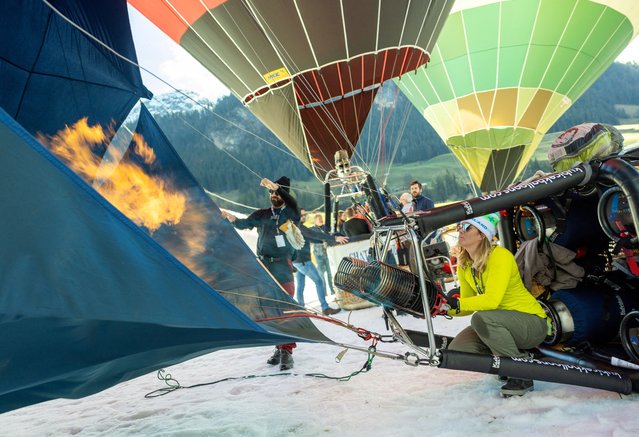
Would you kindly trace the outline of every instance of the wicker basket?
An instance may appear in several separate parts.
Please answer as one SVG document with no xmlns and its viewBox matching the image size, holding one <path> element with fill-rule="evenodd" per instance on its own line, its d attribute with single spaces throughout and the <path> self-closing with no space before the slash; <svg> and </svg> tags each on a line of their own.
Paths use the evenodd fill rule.
<svg viewBox="0 0 639 437">
<path fill-rule="evenodd" d="M 358 297 L 353 294 L 336 287 L 336 298 L 335 302 L 344 310 L 354 310 L 367 308 L 372 307 L 377 305 L 364 299 Z"/>
</svg>

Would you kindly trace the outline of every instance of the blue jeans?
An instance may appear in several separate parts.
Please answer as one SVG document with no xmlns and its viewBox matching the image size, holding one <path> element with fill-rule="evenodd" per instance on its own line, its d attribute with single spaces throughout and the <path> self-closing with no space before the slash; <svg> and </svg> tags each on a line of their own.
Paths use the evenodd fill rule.
<svg viewBox="0 0 639 437">
<path fill-rule="evenodd" d="M 330 268 L 329 260 L 327 256 L 317 256 L 316 254 L 315 258 L 317 263 L 317 269 L 323 280 L 326 276 L 325 282 L 330 290 L 331 294 L 335 294 L 332 282 L 332 274 Z"/>
<path fill-rule="evenodd" d="M 324 283 L 312 261 L 308 261 L 303 263 L 292 263 L 297 271 L 295 274 L 296 286 L 296 294 L 298 303 L 303 306 L 305 305 L 304 300 L 304 296 L 305 280 L 307 276 L 314 282 L 317 290 L 317 294 L 321 305 L 322 310 L 327 310 L 329 306 L 325 298 L 325 288 Z"/>
</svg>

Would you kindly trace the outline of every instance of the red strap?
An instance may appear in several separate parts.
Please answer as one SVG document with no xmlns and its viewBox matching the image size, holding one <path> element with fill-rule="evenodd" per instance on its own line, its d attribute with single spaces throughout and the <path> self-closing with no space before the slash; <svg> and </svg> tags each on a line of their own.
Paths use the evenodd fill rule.
<svg viewBox="0 0 639 437">
<path fill-rule="evenodd" d="M 622 246 L 622 250 L 626 258 L 627 263 L 631 273 L 636 276 L 639 276 L 639 266 L 635 258 L 633 250 Z M 620 238 L 626 238 L 631 235 L 626 229 L 621 220 L 616 220 L 615 224 L 620 231 Z"/>
<path fill-rule="evenodd" d="M 623 249 L 624 255 L 626 256 L 626 260 L 630 270 L 633 275 L 638 276 L 639 276 L 639 265 L 638 265 L 634 255 L 634 251 L 632 249 L 624 248 Z"/>
</svg>

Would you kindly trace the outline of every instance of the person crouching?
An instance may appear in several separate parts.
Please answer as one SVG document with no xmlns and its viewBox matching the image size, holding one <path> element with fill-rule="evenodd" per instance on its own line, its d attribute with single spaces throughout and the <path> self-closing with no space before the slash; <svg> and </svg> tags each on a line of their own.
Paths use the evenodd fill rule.
<svg viewBox="0 0 639 437">
<path fill-rule="evenodd" d="M 547 336 L 547 317 L 542 307 L 524 286 L 513 254 L 508 249 L 491 244 L 497 232 L 498 214 L 494 213 L 485 216 L 464 220 L 458 224 L 458 274 L 460 285 L 459 297 L 451 296 L 448 300 L 449 309 L 446 314 L 453 316 L 472 315 L 471 324 L 460 332 L 449 345 L 450 350 L 517 358 L 530 356 L 526 350 L 538 346 Z M 501 388 L 502 396 L 520 396 L 533 389 L 533 381 L 529 379 L 509 378 Z"/>
</svg>

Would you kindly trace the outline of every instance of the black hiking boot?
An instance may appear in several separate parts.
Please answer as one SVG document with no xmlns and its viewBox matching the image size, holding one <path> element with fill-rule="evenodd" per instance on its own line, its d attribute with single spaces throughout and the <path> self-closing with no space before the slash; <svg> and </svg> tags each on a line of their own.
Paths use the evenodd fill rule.
<svg viewBox="0 0 639 437">
<path fill-rule="evenodd" d="M 509 376 L 507 383 L 501 387 L 501 392 L 502 396 L 506 397 L 517 396 L 522 396 L 526 393 L 534 390 L 533 382 L 531 379 L 527 379 L 511 378 Z"/>
<path fill-rule="evenodd" d="M 292 353 L 285 350 L 281 350 L 280 353 L 280 371 L 290 370 L 293 366 L 294 362 L 292 355 Z"/>
<path fill-rule="evenodd" d="M 276 348 L 272 356 L 267 360 L 267 364 L 272 365 L 276 365 L 280 364 L 281 350 Z"/>
</svg>

